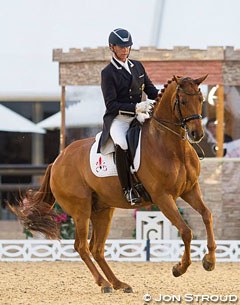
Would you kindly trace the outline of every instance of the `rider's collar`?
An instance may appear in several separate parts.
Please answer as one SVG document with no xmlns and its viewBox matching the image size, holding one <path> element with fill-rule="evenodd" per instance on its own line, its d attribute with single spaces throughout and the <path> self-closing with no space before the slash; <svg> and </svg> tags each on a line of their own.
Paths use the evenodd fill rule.
<svg viewBox="0 0 240 305">
<path fill-rule="evenodd" d="M 128 58 L 125 63 L 119 60 L 114 56 L 113 56 L 111 60 L 111 63 L 116 67 L 114 68 L 121 69 L 122 69 L 123 66 L 127 71 L 131 73 L 129 69 L 129 65 L 132 68 L 134 65 Z"/>
</svg>

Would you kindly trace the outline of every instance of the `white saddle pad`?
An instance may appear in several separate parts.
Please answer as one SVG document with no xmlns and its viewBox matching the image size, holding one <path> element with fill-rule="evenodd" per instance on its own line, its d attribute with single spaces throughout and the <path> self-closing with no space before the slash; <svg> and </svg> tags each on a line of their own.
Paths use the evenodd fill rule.
<svg viewBox="0 0 240 305">
<path fill-rule="evenodd" d="M 90 153 L 90 166 L 93 173 L 95 175 L 98 177 L 101 177 L 118 176 L 116 166 L 114 162 L 113 155 L 113 153 L 105 154 L 97 153 L 97 150 L 101 132 L 96 135 L 96 139 L 91 148 Z M 140 164 L 140 157 L 141 135 L 141 130 L 140 132 L 139 141 L 134 160 L 134 168 L 131 168 L 132 172 L 136 172 L 139 168 Z"/>
</svg>

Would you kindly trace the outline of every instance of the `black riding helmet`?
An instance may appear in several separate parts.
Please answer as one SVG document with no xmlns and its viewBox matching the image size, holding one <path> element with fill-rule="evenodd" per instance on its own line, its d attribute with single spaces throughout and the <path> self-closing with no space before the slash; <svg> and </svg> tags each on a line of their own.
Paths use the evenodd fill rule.
<svg viewBox="0 0 240 305">
<path fill-rule="evenodd" d="M 120 28 L 119 28 L 112 31 L 109 36 L 109 45 L 116 45 L 122 47 L 129 47 L 133 44 L 131 35 L 127 30 Z"/>
</svg>

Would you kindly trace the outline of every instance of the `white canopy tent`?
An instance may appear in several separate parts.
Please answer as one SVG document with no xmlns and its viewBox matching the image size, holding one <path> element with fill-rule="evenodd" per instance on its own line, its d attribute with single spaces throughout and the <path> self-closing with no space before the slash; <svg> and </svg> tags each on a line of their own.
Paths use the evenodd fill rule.
<svg viewBox="0 0 240 305">
<path fill-rule="evenodd" d="M 104 102 L 101 91 L 100 86 L 68 86 L 66 94 L 67 104 L 71 104 L 65 109 L 65 121 L 66 127 L 89 127 L 101 125 L 103 120 L 103 116 L 105 111 L 105 107 Z M 36 124 L 38 127 L 51 130 L 52 129 L 59 129 L 61 126 L 61 111 Z"/>
<path fill-rule="evenodd" d="M 40 127 L 36 124 L 17 113 L 6 107 L 0 104 L 0 131 L 15 132 L 25 132 L 36 133 L 40 133 L 44 134 L 45 130 Z"/>
<path fill-rule="evenodd" d="M 93 103 L 90 105 L 86 102 L 82 101 L 77 103 L 66 108 L 66 127 L 88 127 L 100 125 L 102 124 L 102 119 L 104 111 L 104 108 L 100 109 L 97 107 L 97 103 Z M 38 127 L 51 130 L 56 129 L 60 129 L 61 123 L 61 112 L 58 112 L 37 124 Z"/>
</svg>

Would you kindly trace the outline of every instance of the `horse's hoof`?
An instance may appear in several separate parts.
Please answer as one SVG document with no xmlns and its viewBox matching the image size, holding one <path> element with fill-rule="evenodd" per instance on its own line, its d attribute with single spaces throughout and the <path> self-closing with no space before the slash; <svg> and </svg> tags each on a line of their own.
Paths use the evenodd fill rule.
<svg viewBox="0 0 240 305">
<path fill-rule="evenodd" d="M 102 287 L 101 290 L 102 293 L 112 293 L 113 292 L 112 287 Z"/>
<path fill-rule="evenodd" d="M 124 293 L 133 293 L 133 290 L 130 286 L 125 288 L 123 290 Z"/>
<path fill-rule="evenodd" d="M 182 275 L 183 274 L 179 269 L 179 264 L 178 264 L 174 266 L 173 265 L 172 272 L 172 273 L 174 277 L 178 277 Z"/>
<path fill-rule="evenodd" d="M 210 271 L 214 270 L 215 266 L 215 263 L 214 263 L 207 261 L 206 257 L 205 255 L 202 261 L 203 266 L 206 271 Z"/>
</svg>

